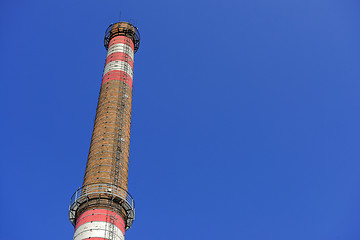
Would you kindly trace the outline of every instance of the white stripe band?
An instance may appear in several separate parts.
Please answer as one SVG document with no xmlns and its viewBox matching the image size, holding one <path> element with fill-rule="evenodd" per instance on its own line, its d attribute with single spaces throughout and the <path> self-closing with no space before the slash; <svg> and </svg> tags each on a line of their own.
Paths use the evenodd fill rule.
<svg viewBox="0 0 360 240">
<path fill-rule="evenodd" d="M 110 54 L 118 52 L 124 53 L 128 55 L 132 58 L 133 61 L 134 57 L 134 52 L 130 46 L 126 44 L 120 43 L 119 44 L 115 44 L 110 47 L 109 48 L 107 54 L 107 58 Z"/>
<path fill-rule="evenodd" d="M 103 76 L 110 71 L 116 70 L 120 70 L 125 72 L 131 76 L 132 79 L 133 75 L 133 71 L 131 65 L 129 63 L 122 61 L 112 61 L 107 63 L 104 69 Z"/>
<path fill-rule="evenodd" d="M 81 240 L 86 239 L 90 237 L 95 238 L 95 237 L 100 238 L 110 239 L 117 240 L 125 240 L 124 235 L 120 229 L 115 225 L 111 223 L 107 222 L 99 221 L 96 221 L 92 222 L 88 222 L 81 225 L 75 231 L 73 240 Z M 110 237 L 113 236 L 113 238 Z"/>
</svg>

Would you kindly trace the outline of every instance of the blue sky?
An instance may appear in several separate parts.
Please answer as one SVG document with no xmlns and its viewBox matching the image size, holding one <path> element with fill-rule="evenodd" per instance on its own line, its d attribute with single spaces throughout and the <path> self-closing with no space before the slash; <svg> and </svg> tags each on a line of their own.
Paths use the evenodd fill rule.
<svg viewBox="0 0 360 240">
<path fill-rule="evenodd" d="M 2 108 L 1 129 L 1 211 L 0 230 L 2 239 L 72 240 L 73 228 L 67 217 L 68 203 L 73 192 L 82 184 L 106 52 L 103 46 L 104 32 L 110 23 L 118 21 L 121 10 L 122 20 L 135 19 L 141 34 L 141 46 L 135 57 L 129 190 L 136 202 L 136 220 L 125 236 L 129 240 L 162 239 L 317 240 L 360 240 L 360 150 L 360 82 L 360 5 L 359 1 L 312 0 L 160 1 L 13 1 L 5 0 L 0 3 L 0 67 L 2 83 L 0 98 Z"/>
</svg>

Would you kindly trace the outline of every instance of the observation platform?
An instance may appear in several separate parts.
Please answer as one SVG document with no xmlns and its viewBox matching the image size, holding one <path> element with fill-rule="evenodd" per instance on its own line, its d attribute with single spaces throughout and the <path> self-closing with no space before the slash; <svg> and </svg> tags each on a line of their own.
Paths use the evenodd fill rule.
<svg viewBox="0 0 360 240">
<path fill-rule="evenodd" d="M 75 192 L 71 198 L 69 208 L 69 219 L 74 226 L 76 225 L 76 221 L 78 216 L 83 212 L 91 208 L 103 208 L 119 212 L 124 218 L 125 226 L 125 230 L 130 228 L 135 218 L 135 205 L 134 201 L 132 197 L 126 190 L 111 184 L 103 183 L 105 184 L 94 184 L 88 185 L 81 187 Z"/>
</svg>

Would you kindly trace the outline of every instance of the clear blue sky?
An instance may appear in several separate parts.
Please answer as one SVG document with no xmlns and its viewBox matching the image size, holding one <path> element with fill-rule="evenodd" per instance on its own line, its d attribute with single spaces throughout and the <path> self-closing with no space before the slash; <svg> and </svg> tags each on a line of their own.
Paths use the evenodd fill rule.
<svg viewBox="0 0 360 240">
<path fill-rule="evenodd" d="M 73 229 L 67 217 L 69 199 L 82 182 L 87 157 L 106 52 L 103 46 L 104 31 L 110 23 L 118 21 L 121 10 L 123 19 L 135 19 L 141 33 L 141 45 L 135 59 L 134 90 L 130 161 L 129 190 L 136 202 L 136 219 L 126 238 L 130 240 L 154 239 L 159 240 L 225 239 L 254 240 L 360 240 L 360 81 L 360 2 L 355 0 L 309 0 L 167 1 L 163 0 L 143 1 L 17 1 L 3 0 L 0 4 L 0 70 L 2 85 L 0 89 L 1 120 L 1 157 L 0 238 L 6 240 L 59 240 L 72 239 Z"/>
</svg>

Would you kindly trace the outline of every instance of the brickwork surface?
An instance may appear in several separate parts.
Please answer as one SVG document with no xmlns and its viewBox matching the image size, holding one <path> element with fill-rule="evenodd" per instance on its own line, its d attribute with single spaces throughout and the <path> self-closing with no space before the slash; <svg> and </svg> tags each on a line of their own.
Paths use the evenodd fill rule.
<svg viewBox="0 0 360 240">
<path fill-rule="evenodd" d="M 104 183 L 117 185 L 116 186 L 127 190 L 128 177 L 129 154 L 132 93 L 133 50 L 134 48 L 132 41 L 126 36 L 117 36 L 110 40 L 105 69 L 108 71 L 104 75 L 103 81 L 100 92 L 95 120 L 83 185 Z"/>
</svg>

